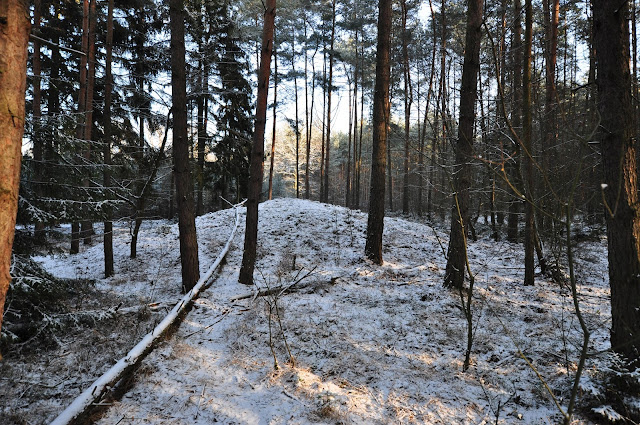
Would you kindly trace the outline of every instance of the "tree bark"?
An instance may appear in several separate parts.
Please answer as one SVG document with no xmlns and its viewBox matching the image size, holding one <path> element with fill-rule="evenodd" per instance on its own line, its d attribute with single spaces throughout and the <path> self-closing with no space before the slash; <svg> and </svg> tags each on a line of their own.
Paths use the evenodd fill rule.
<svg viewBox="0 0 640 425">
<path fill-rule="evenodd" d="M 187 116 L 184 23 L 184 6 L 182 0 L 170 0 L 171 56 L 171 75 L 174 123 L 173 128 L 173 161 L 175 176 L 179 224 L 180 251 L 182 275 L 182 290 L 186 292 L 192 289 L 199 278 L 199 264 L 192 182 L 189 161 L 189 143 L 187 131 Z"/>
<path fill-rule="evenodd" d="M 402 16 L 402 48 L 404 89 L 404 120 L 405 124 L 404 135 L 404 153 L 403 176 L 403 214 L 409 214 L 409 164 L 410 132 L 410 115 L 413 98 L 412 98 L 410 74 L 408 46 L 408 39 L 409 35 L 407 27 L 408 10 L 406 0 L 401 0 Z"/>
<path fill-rule="evenodd" d="M 376 59 L 376 75 L 373 106 L 373 144 L 368 222 L 367 226 L 365 252 L 366 257 L 377 264 L 383 264 L 382 251 L 382 239 L 384 227 L 384 207 L 386 147 L 388 134 L 388 119 L 390 107 L 389 89 L 390 79 L 390 52 L 391 42 L 390 38 L 392 18 L 392 0 L 379 0 L 378 41 Z"/>
<path fill-rule="evenodd" d="M 83 55 L 82 54 L 79 73 L 78 111 L 78 122 L 76 128 L 76 139 L 84 139 L 84 128 L 86 125 L 86 110 L 87 82 L 87 74 L 86 70 L 87 66 L 88 49 L 89 37 L 88 39 L 89 25 L 89 0 L 83 0 L 83 11 L 82 32 L 81 43 Z M 79 243 L 81 236 L 80 225 L 77 220 L 72 223 L 71 242 L 70 253 L 73 254 L 79 253 Z"/>
<path fill-rule="evenodd" d="M 639 208 L 636 155 L 636 139 L 634 130 L 629 63 L 629 48 L 628 3 L 608 0 L 593 0 L 594 38 L 597 66 L 598 107 L 601 119 L 598 133 L 602 156 L 603 186 L 607 223 L 609 274 L 611 292 L 611 312 L 612 316 L 611 345 L 614 351 L 627 358 L 633 367 L 640 367 L 640 212 Z"/>
<path fill-rule="evenodd" d="M 275 33 L 273 40 L 274 45 L 273 50 L 274 72 L 273 76 L 274 86 L 273 111 L 272 120 L 273 121 L 272 128 L 272 132 L 271 151 L 269 172 L 268 187 L 268 200 L 271 200 L 273 195 L 273 181 L 275 154 L 276 132 L 277 96 L 278 74 L 277 63 L 278 65 L 277 56 L 277 49 L 275 46 Z"/>
<path fill-rule="evenodd" d="M 0 311 L 4 311 L 5 298 L 11 281 L 10 268 L 17 210 L 20 173 L 22 138 L 24 130 L 27 57 L 27 47 L 30 29 L 29 2 L 25 0 L 5 0 L 0 3 L 0 62 L 0 132 Z M 0 314 L 0 330 L 2 323 L 2 314 Z"/>
<path fill-rule="evenodd" d="M 208 72 L 207 55 L 203 48 L 201 62 L 199 68 L 200 72 L 199 81 L 199 85 L 200 93 L 198 94 L 197 105 L 197 162 L 198 166 L 197 173 L 197 180 L 198 184 L 197 193 L 196 214 L 199 216 L 204 214 L 204 180 L 205 150 L 207 137 L 206 122 L 206 117 L 208 113 L 207 108 L 207 103 L 206 99 L 208 91 Z"/>
<path fill-rule="evenodd" d="M 350 209 L 351 199 L 351 169 L 352 147 L 352 138 L 353 116 L 353 108 L 351 88 L 351 80 L 345 65 L 345 73 L 347 77 L 348 82 L 348 86 L 347 90 L 348 94 L 348 135 L 347 133 L 348 142 L 346 171 L 345 184 L 345 207 Z"/>
<path fill-rule="evenodd" d="M 106 50 L 105 90 L 104 119 L 104 139 L 103 160 L 104 164 L 103 181 L 104 187 L 108 190 L 111 185 L 111 172 L 110 167 L 112 162 L 111 157 L 111 139 L 112 135 L 111 122 L 111 110 L 113 79 L 112 76 L 112 59 L 113 37 L 113 18 L 114 0 L 109 0 L 108 6 L 107 23 Z M 104 236 L 103 241 L 105 278 L 111 277 L 114 273 L 113 244 L 113 226 L 111 220 L 111 211 L 108 209 L 104 226 Z"/>
<path fill-rule="evenodd" d="M 305 143 L 306 147 L 305 160 L 305 199 L 310 199 L 310 185 L 309 174 L 311 131 L 311 125 L 310 127 L 311 119 L 309 106 L 308 79 L 308 52 L 305 45 L 304 56 L 304 73 L 305 95 Z M 304 15 L 304 37 L 306 43 L 307 37 L 307 24 L 308 20 L 305 10 Z"/>
<path fill-rule="evenodd" d="M 522 83 L 522 42 L 521 15 L 522 9 L 520 0 L 514 0 L 514 11 L 515 17 L 513 39 L 513 103 L 512 108 L 513 112 L 513 116 L 512 120 L 514 128 L 518 129 L 521 125 Z M 519 237 L 518 230 L 521 199 L 513 196 L 509 204 L 507 223 L 507 240 L 511 242 L 517 243 Z M 513 147 L 513 158 L 509 160 L 506 165 L 508 176 L 516 187 L 520 188 L 521 186 L 519 179 L 520 157 L 520 147 L 517 142 Z"/>
<path fill-rule="evenodd" d="M 292 55 L 292 68 L 294 79 L 294 87 L 295 109 L 295 124 L 296 142 L 295 165 L 295 184 L 296 198 L 300 198 L 300 179 L 299 175 L 300 165 L 300 148 L 299 107 L 298 86 L 297 77 L 297 73 L 295 67 L 295 60 L 296 56 L 295 51 Z M 294 41 L 293 43 L 295 47 L 295 33 L 294 36 Z"/>
<path fill-rule="evenodd" d="M 273 47 L 274 24 L 276 11 L 276 0 L 266 0 L 266 5 L 264 17 L 260 63 L 258 78 L 258 92 L 256 106 L 256 114 L 250 168 L 250 175 L 244 247 L 242 263 L 239 275 L 239 283 L 253 285 L 253 275 L 255 267 L 257 244 L 258 222 L 258 206 L 262 189 L 264 157 L 264 141 L 270 69 L 270 64 Z"/>
<path fill-rule="evenodd" d="M 524 181 L 527 200 L 525 204 L 525 236 L 524 240 L 525 260 L 525 270 L 524 285 L 534 285 L 534 272 L 535 264 L 534 260 L 535 240 L 535 230 L 533 202 L 534 202 L 532 143 L 532 93 L 531 89 L 532 83 L 532 46 L 533 32 L 532 28 L 533 20 L 532 0 L 526 0 L 525 5 L 525 42 L 523 71 L 523 134 L 525 177 Z"/>
<path fill-rule="evenodd" d="M 483 15 L 483 0 L 470 0 L 468 4 L 465 44 L 465 53 L 462 73 L 458 137 L 455 147 L 454 197 L 452 210 L 450 239 L 444 283 L 445 287 L 463 288 L 467 257 L 466 253 L 467 233 L 470 223 L 470 214 L 471 164 L 473 153 L 474 121 L 475 117 L 475 104 L 477 93 L 477 79 L 479 68 L 479 56 Z"/>
<path fill-rule="evenodd" d="M 41 104 L 42 97 L 41 84 L 41 44 L 39 38 L 33 39 L 33 126 L 32 141 L 33 145 L 34 175 L 36 182 L 34 186 L 34 190 L 36 197 L 42 196 L 42 188 L 41 184 L 43 175 L 44 141 L 41 132 L 41 121 L 42 117 Z M 40 30 L 41 24 L 41 13 L 42 9 L 41 0 L 34 0 L 34 16 L 33 31 L 37 36 L 41 36 Z M 42 243 L 45 239 L 44 222 L 38 221 L 35 224 L 34 235 L 35 239 L 38 243 Z"/>
<path fill-rule="evenodd" d="M 326 142 L 324 174 L 324 194 L 321 201 L 327 203 L 329 202 L 330 175 L 329 171 L 330 167 L 331 128 L 331 112 L 332 96 L 333 74 L 334 50 L 336 19 L 336 0 L 332 0 L 332 21 L 329 56 L 329 69 L 327 91 L 327 95 Z"/>
<path fill-rule="evenodd" d="M 87 143 L 83 153 L 86 163 L 91 163 L 91 147 L 93 120 L 93 104 L 95 81 L 95 67 L 96 59 L 95 46 L 97 17 L 96 10 L 96 0 L 91 0 L 89 8 L 89 29 L 87 50 L 88 60 L 87 81 L 85 107 L 86 112 L 83 138 Z M 92 242 L 93 228 L 92 222 L 88 220 L 83 220 L 81 224 L 81 234 L 84 244 L 89 244 Z M 85 188 L 89 188 L 89 180 L 86 176 L 82 183 Z"/>
</svg>

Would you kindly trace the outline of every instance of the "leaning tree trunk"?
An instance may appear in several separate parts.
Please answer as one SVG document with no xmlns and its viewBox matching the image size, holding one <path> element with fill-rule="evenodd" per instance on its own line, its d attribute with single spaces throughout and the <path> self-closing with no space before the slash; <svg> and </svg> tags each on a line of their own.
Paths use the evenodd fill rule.
<svg viewBox="0 0 640 425">
<path fill-rule="evenodd" d="M 4 310 L 5 297 L 11 281 L 10 267 L 17 209 L 20 174 L 21 152 L 25 113 L 25 99 L 27 56 L 27 47 L 30 29 L 29 12 L 29 2 L 25 0 L 3 0 L 0 4 L 0 61 L 0 131 L 0 311 Z M 0 329 L 2 324 L 2 314 L 0 314 Z"/>
<path fill-rule="evenodd" d="M 182 290 L 186 292 L 192 289 L 199 279 L 199 264 L 197 240 L 195 222 L 195 210 L 191 174 L 189 164 L 189 142 L 187 132 L 187 113 L 185 59 L 184 16 L 183 2 L 179 0 L 170 0 L 171 54 L 171 72 L 174 122 L 173 129 L 173 161 L 175 177 L 179 224 L 180 251 L 182 274 Z"/>
<path fill-rule="evenodd" d="M 594 44 L 597 61 L 598 108 L 601 116 L 599 132 L 603 169 L 603 186 L 607 223 L 609 274 L 611 293 L 611 311 L 612 315 L 611 344 L 614 351 L 627 358 L 633 367 L 640 367 L 640 215 L 638 193 L 636 154 L 636 140 L 634 129 L 629 58 L 628 2 L 593 0 Z"/>
<path fill-rule="evenodd" d="M 392 17 L 392 0 L 379 0 L 378 39 L 376 61 L 376 76 L 373 107 L 373 144 L 368 222 L 367 226 L 366 237 L 365 255 L 376 264 L 382 264 L 382 240 L 384 224 L 384 207 L 386 146 L 388 134 L 388 118 L 390 107 L 389 89 L 390 77 L 390 50 L 391 42 L 390 38 Z"/>
<path fill-rule="evenodd" d="M 446 287 L 463 288 L 466 263 L 466 252 L 467 232 L 470 222 L 469 206 L 470 208 L 471 168 L 470 163 L 473 153 L 473 136 L 475 112 L 475 103 L 477 91 L 477 79 L 479 68 L 479 55 L 483 15 L 483 0 L 470 0 L 468 9 L 465 42 L 465 51 L 462 75 L 460 105 L 460 113 L 457 142 L 455 146 L 455 158 L 454 195 L 452 211 L 450 239 L 444 284 Z"/>
<path fill-rule="evenodd" d="M 253 285 L 253 276 L 255 265 L 257 246 L 258 218 L 258 205 L 262 189 L 263 171 L 264 141 L 270 68 L 270 64 L 273 46 L 274 25 L 276 10 L 276 0 L 267 0 L 264 18 L 260 64 L 258 79 L 258 91 L 256 107 L 256 118 L 251 156 L 247 211 L 244 247 L 242 263 L 239 275 L 239 283 Z"/>
</svg>

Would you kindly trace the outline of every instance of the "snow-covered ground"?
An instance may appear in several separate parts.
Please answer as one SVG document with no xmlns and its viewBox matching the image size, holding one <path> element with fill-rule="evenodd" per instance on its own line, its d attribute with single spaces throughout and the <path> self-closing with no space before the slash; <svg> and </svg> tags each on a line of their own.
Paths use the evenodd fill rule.
<svg viewBox="0 0 640 425">
<path fill-rule="evenodd" d="M 568 289 L 541 276 L 533 287 L 523 287 L 523 262 L 521 246 L 484 239 L 470 243 L 470 264 L 476 276 L 474 304 L 474 340 L 471 369 L 462 372 L 467 331 L 459 294 L 442 288 L 447 234 L 442 229 L 398 218 L 385 219 L 384 264 L 378 267 L 363 258 L 367 214 L 321 203 L 290 199 L 280 199 L 260 204 L 259 244 L 255 283 L 262 289 L 297 282 L 292 293 L 255 297 L 256 288 L 236 283 L 242 254 L 244 220 L 224 266 L 214 282 L 201 295 L 179 328 L 144 360 L 129 389 L 120 400 L 105 400 L 109 406 L 97 424 L 497 424 L 553 424 L 561 418 L 546 385 L 565 409 L 577 363 L 581 334 Z M 120 227 L 121 237 L 116 237 L 116 277 L 102 280 L 102 255 L 100 243 L 75 256 L 61 255 L 36 258 L 54 275 L 97 279 L 97 289 L 140 304 L 178 300 L 181 285 L 177 226 L 162 222 L 146 222 L 140 237 L 137 260 L 128 259 L 126 229 Z M 610 317 L 605 241 L 582 242 L 575 248 L 581 307 L 591 330 L 591 352 L 607 350 Z M 55 399 L 38 401 L 38 417 L 29 416 L 26 423 L 47 423 L 111 364 L 92 369 L 78 368 L 75 378 L 68 363 L 63 377 L 26 367 L 22 381 L 60 387 Z M 197 218 L 201 270 L 205 271 L 227 240 L 233 221 L 233 211 L 225 210 Z M 596 391 L 602 356 L 588 359 L 580 393 Z M 29 408 L 6 400 L 4 410 L 28 416 Z M 578 412 L 574 423 L 590 424 L 593 417 L 588 408 Z M 137 341 L 119 340 L 125 354 Z M 522 352 L 537 370 L 529 368 L 518 352 Z"/>
</svg>

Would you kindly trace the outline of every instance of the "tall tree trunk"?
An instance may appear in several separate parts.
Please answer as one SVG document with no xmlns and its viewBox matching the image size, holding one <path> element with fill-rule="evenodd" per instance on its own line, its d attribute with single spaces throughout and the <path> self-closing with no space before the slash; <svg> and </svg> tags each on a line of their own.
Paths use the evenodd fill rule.
<svg viewBox="0 0 640 425">
<path fill-rule="evenodd" d="M 295 124 L 296 142 L 295 165 L 295 186 L 296 198 L 300 198 L 300 179 L 299 175 L 300 163 L 300 144 L 299 111 L 298 85 L 297 80 L 297 74 L 295 68 L 295 59 L 296 55 L 292 53 L 292 67 L 294 79 L 294 88 L 295 110 Z M 295 34 L 294 36 L 294 47 L 295 45 Z"/>
<path fill-rule="evenodd" d="M 606 0 L 593 0 L 594 44 L 597 60 L 598 108 L 601 116 L 599 135 L 602 156 L 604 193 L 607 222 L 609 275 L 611 291 L 611 311 L 612 315 L 611 344 L 613 350 L 627 358 L 633 368 L 640 366 L 640 212 L 639 208 L 636 155 L 636 136 L 634 131 L 629 62 L 629 48 L 628 3 Z"/>
<path fill-rule="evenodd" d="M 408 40 L 409 34 L 407 28 L 407 24 L 408 10 L 406 0 L 401 0 L 402 16 L 402 47 L 404 91 L 404 120 L 405 124 L 404 145 L 403 189 L 403 214 L 409 214 L 409 164 L 410 132 L 410 115 L 413 98 L 411 85 L 408 48 Z"/>
<path fill-rule="evenodd" d="M 82 53 L 79 74 L 78 113 L 78 122 L 76 128 L 76 139 L 84 139 L 84 128 L 87 122 L 86 117 L 87 75 L 86 68 L 87 68 L 88 48 L 89 39 L 88 35 L 89 29 L 89 0 L 83 0 L 83 17 L 82 28 L 81 47 Z M 70 253 L 73 254 L 79 253 L 79 244 L 81 236 L 79 221 L 73 221 L 71 228 L 71 242 Z"/>
<path fill-rule="evenodd" d="M 95 46 L 97 19 L 96 8 L 96 0 L 91 0 L 89 10 L 89 23 L 88 52 L 88 66 L 86 96 L 86 112 L 84 130 L 84 139 L 87 143 L 84 152 L 84 158 L 87 164 L 91 162 L 91 149 L 93 118 L 93 103 L 95 80 L 95 67 L 96 59 Z M 81 233 L 84 244 L 89 244 L 92 242 L 93 228 L 92 222 L 88 220 L 83 220 L 81 224 Z M 85 188 L 89 188 L 89 180 L 86 176 L 82 183 Z"/>
<path fill-rule="evenodd" d="M 361 185 L 362 163 L 362 146 L 364 123 L 364 98 L 365 94 L 364 85 L 364 72 L 360 72 L 362 84 L 360 106 L 360 118 L 358 138 L 358 147 L 357 166 L 356 168 L 357 172 L 355 186 L 355 194 L 356 198 L 355 202 L 356 208 L 360 208 Z M 362 69 L 364 69 L 362 55 L 360 64 Z"/>
<path fill-rule="evenodd" d="M 545 173 L 550 174 L 554 174 L 556 167 L 555 155 L 558 135 L 557 112 L 556 68 L 557 58 L 557 48 L 559 17 L 559 0 L 544 0 L 545 36 L 545 97 L 544 118 L 541 123 L 544 131 L 541 148 L 542 154 L 542 167 Z M 539 214 L 538 219 L 540 224 L 539 228 L 541 231 L 549 227 L 549 220 L 544 220 L 544 214 Z M 546 209 L 547 203 L 544 198 L 540 200 L 542 209 Z"/>
<path fill-rule="evenodd" d="M 305 143 L 306 147 L 305 164 L 305 199 L 310 199 L 310 183 L 309 176 L 310 154 L 311 132 L 311 125 L 310 127 L 311 119 L 309 105 L 308 80 L 308 51 L 305 45 L 304 56 L 304 73 L 305 95 Z M 305 10 L 304 15 L 304 37 L 306 43 L 307 37 L 307 16 Z"/>
<path fill-rule="evenodd" d="M 446 165 L 446 153 L 448 140 L 447 113 L 447 78 L 448 72 L 446 67 L 451 65 L 447 63 L 447 32 L 448 28 L 446 16 L 446 0 L 441 0 L 441 44 L 439 102 L 440 133 L 439 146 L 442 165 Z M 449 191 L 445 188 L 445 172 L 441 169 L 439 174 L 441 180 L 440 185 L 441 193 Z M 442 221 L 445 217 L 444 202 L 437 202 L 438 208 Z M 432 156 L 433 159 L 432 166 L 434 170 L 436 169 L 437 149 Z"/>
<path fill-rule="evenodd" d="M 105 92 L 104 109 L 104 147 L 103 151 L 104 159 L 103 184 L 108 191 L 111 184 L 111 139 L 112 135 L 111 116 L 112 88 L 113 84 L 112 71 L 113 26 L 113 18 L 114 0 L 109 0 L 108 6 L 107 23 L 106 50 Z M 112 214 L 109 208 L 106 215 L 107 218 L 104 223 L 104 237 L 103 239 L 105 278 L 111 277 L 114 273 L 113 242 L 113 226 L 110 219 Z"/>
<path fill-rule="evenodd" d="M 525 236 L 524 240 L 525 260 L 525 270 L 524 285 L 534 285 L 534 274 L 535 264 L 534 260 L 535 240 L 535 234 L 534 211 L 533 205 L 534 199 L 533 175 L 532 126 L 532 96 L 531 92 L 532 80 L 532 65 L 533 15 L 532 0 L 526 0 L 525 5 L 525 42 L 523 72 L 523 146 L 525 153 L 525 177 L 524 181 L 527 200 L 525 204 Z"/>
<path fill-rule="evenodd" d="M 326 142 L 324 176 L 324 192 L 323 199 L 320 201 L 327 203 L 329 202 L 329 180 L 331 137 L 331 116 L 333 73 L 334 50 L 336 19 L 336 0 L 332 0 L 332 23 L 330 40 L 329 61 L 329 68 L 327 92 Z"/>
<path fill-rule="evenodd" d="M 323 98 L 322 121 L 321 153 L 320 162 L 320 190 L 319 198 L 322 203 L 324 197 L 324 188 L 325 180 L 324 176 L 325 172 L 325 168 L 326 128 L 327 93 L 327 53 L 326 38 L 323 31 L 323 77 L 322 81 L 323 91 L 322 90 Z"/>
<path fill-rule="evenodd" d="M 358 149 L 357 139 L 358 129 L 358 75 L 359 71 L 358 54 L 358 31 L 356 28 L 354 38 L 355 52 L 354 69 L 353 114 L 353 175 L 350 193 L 351 193 L 351 199 L 350 204 L 351 208 L 359 209 L 359 206 L 357 202 L 357 196 L 355 192 L 359 189 L 356 183 L 357 176 L 359 172 Z"/>
<path fill-rule="evenodd" d="M 179 231 L 182 278 L 182 290 L 186 292 L 192 289 L 199 279 L 199 264 L 192 182 L 189 161 L 189 143 L 187 131 L 187 118 L 184 22 L 183 0 L 170 0 L 171 54 L 171 75 L 174 123 L 173 128 L 173 161 L 175 176 L 179 221 Z"/>
<path fill-rule="evenodd" d="M 274 85 L 273 113 L 272 120 L 273 120 L 272 131 L 272 137 L 271 150 L 268 187 L 268 200 L 272 200 L 273 188 L 273 182 L 274 166 L 275 154 L 276 132 L 276 123 L 277 101 L 278 70 L 277 67 L 278 63 L 277 58 L 277 51 L 275 45 L 275 33 L 274 36 L 273 58 L 274 62 L 274 73 L 273 77 Z"/>
<path fill-rule="evenodd" d="M 470 162 L 473 155 L 473 145 L 475 110 L 475 104 L 477 93 L 477 80 L 479 69 L 479 54 L 482 30 L 483 12 L 483 0 L 470 0 L 468 4 L 464 57 L 461 86 L 458 137 L 455 147 L 454 199 L 452 209 L 450 241 L 444 283 L 445 287 L 463 288 L 467 257 L 466 252 L 467 234 L 470 223 L 470 201 L 471 179 L 472 175 Z"/>
<path fill-rule="evenodd" d="M 517 130 L 521 125 L 522 89 L 522 64 L 523 66 L 521 17 L 522 9 L 520 0 L 514 0 L 514 13 L 516 18 L 514 22 L 513 45 L 513 103 L 512 107 L 513 113 L 512 123 Z M 509 204 L 507 224 L 507 241 L 518 243 L 518 229 L 521 199 L 513 195 Z M 521 183 L 519 180 L 520 170 L 520 146 L 517 142 L 512 149 L 512 157 L 506 165 L 508 176 L 516 187 L 521 188 Z"/>
<path fill-rule="evenodd" d="M 388 130 L 388 119 L 390 108 L 389 86 L 390 82 L 390 64 L 392 9 L 392 0 L 379 0 L 378 30 L 378 41 L 376 59 L 376 75 L 373 106 L 373 143 L 369 207 L 365 251 L 366 257 L 375 263 L 381 265 L 383 261 L 382 254 L 382 241 L 384 226 L 385 159 Z"/>
<path fill-rule="evenodd" d="M 264 140 L 270 70 L 270 64 L 273 47 L 274 24 L 276 11 L 276 0 L 266 0 L 262 38 L 262 43 L 258 82 L 258 92 L 256 106 L 256 118 L 251 157 L 249 190 L 247 204 L 247 211 L 245 237 L 242 264 L 239 275 L 239 283 L 253 285 L 253 275 L 255 267 L 257 244 L 258 222 L 258 205 L 262 188 L 263 170 Z"/>
<path fill-rule="evenodd" d="M 387 175 L 387 188 L 389 207 L 389 211 L 394 211 L 394 205 L 393 201 L 394 197 L 393 190 L 393 180 L 392 165 L 391 146 L 390 142 L 387 136 L 386 147 L 386 151 L 387 159 L 386 157 Z M 388 136 L 389 129 L 387 129 L 387 134 Z M 386 124 L 389 126 L 389 123 Z"/>
<path fill-rule="evenodd" d="M 198 184 L 197 193 L 196 214 L 199 216 L 204 214 L 204 182 L 205 150 L 207 138 L 206 126 L 205 126 L 207 111 L 206 105 L 207 105 L 206 99 L 208 91 L 208 76 L 206 60 L 207 53 L 201 48 L 201 56 L 199 70 L 200 74 L 199 79 L 199 92 L 197 102 L 197 162 L 198 166 L 197 175 L 197 182 Z"/>
<path fill-rule="evenodd" d="M 425 148 L 427 136 L 427 124 L 430 118 L 430 105 L 433 94 L 433 83 L 435 71 L 436 53 L 437 50 L 434 38 L 434 44 L 432 49 L 430 73 L 429 76 L 429 85 L 427 91 L 422 129 L 420 141 L 419 164 L 419 177 L 418 202 L 418 215 L 422 215 L 423 209 L 423 202 L 422 200 L 424 188 L 425 175 L 424 164 Z M 431 0 L 430 0 L 429 3 L 433 16 L 433 8 Z M 435 34 L 435 22 L 432 20 L 433 29 Z M 435 148 L 434 143 L 432 145 L 432 152 Z M 430 188 L 428 198 L 430 202 Z"/>
<path fill-rule="evenodd" d="M 41 122 L 42 118 L 41 105 L 42 96 L 41 93 L 41 44 L 39 38 L 34 38 L 33 43 L 33 128 L 32 141 L 33 145 L 34 175 L 36 182 L 34 186 L 34 190 L 36 197 L 40 197 L 42 193 L 41 185 L 44 167 L 43 161 L 44 141 L 41 132 Z M 41 15 L 41 0 L 34 0 L 34 16 L 33 31 L 36 36 L 40 37 Z M 44 222 L 38 221 L 35 223 L 34 238 L 40 243 L 44 242 L 45 237 L 44 228 Z"/>
<path fill-rule="evenodd" d="M 0 5 L 0 27 L 0 89 L 0 157 L 0 311 L 4 311 L 5 299 L 11 281 L 10 270 L 18 200 L 22 139 L 24 130 L 27 51 L 30 28 L 29 3 L 25 0 L 5 0 Z M 2 323 L 2 314 L 0 314 L 0 330 Z"/>
<path fill-rule="evenodd" d="M 345 74 L 347 75 L 348 83 L 348 119 L 348 152 L 346 168 L 345 189 L 345 207 L 350 209 L 351 199 L 351 169 L 352 147 L 352 138 L 353 116 L 353 108 L 351 86 L 351 80 L 348 74 L 348 72 L 345 65 Z"/>
</svg>

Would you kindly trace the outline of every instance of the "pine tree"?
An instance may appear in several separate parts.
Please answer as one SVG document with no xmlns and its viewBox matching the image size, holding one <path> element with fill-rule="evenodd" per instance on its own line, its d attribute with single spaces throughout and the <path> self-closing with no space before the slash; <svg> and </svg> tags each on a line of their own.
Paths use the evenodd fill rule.
<svg viewBox="0 0 640 425">
<path fill-rule="evenodd" d="M 389 90 L 390 82 L 390 60 L 391 42 L 392 4 L 391 0 L 381 0 L 379 4 L 378 27 L 378 42 L 376 60 L 376 75 L 373 108 L 373 144 L 371 178 L 369 211 L 366 235 L 365 256 L 378 265 L 383 263 L 382 252 L 382 240 L 384 224 L 385 165 L 386 145 L 388 141 L 388 121 L 390 110 Z"/>
<path fill-rule="evenodd" d="M 185 47 L 184 27 L 185 23 L 183 2 L 179 0 L 170 0 L 171 54 L 171 71 L 174 124 L 173 129 L 173 159 L 178 203 L 179 225 L 180 253 L 182 273 L 182 290 L 186 292 L 192 289 L 199 279 L 199 265 L 197 239 L 195 224 L 195 210 L 189 161 L 189 149 L 187 133 L 187 113 Z"/>
<path fill-rule="evenodd" d="M 264 139 L 266 119 L 267 99 L 269 83 L 270 67 L 273 45 L 274 26 L 276 11 L 276 0 L 267 0 L 265 8 L 259 71 L 258 76 L 258 95 L 256 107 L 256 118 L 251 155 L 250 172 L 250 177 L 248 190 L 247 211 L 245 237 L 242 264 L 239 275 L 239 282 L 248 285 L 253 284 L 253 276 L 256 258 L 258 225 L 258 209 L 262 188 L 263 171 Z"/>
</svg>

